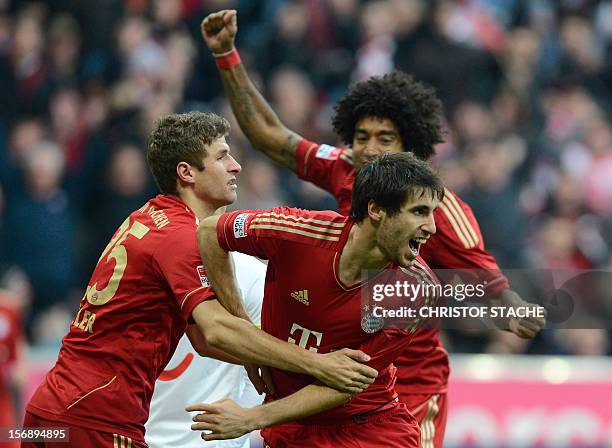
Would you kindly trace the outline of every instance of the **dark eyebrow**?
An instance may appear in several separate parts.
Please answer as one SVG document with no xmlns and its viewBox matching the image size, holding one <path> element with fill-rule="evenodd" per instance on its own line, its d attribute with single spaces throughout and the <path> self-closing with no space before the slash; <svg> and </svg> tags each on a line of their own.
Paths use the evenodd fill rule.
<svg viewBox="0 0 612 448">
<path fill-rule="evenodd" d="M 376 135 L 381 136 L 399 136 L 399 132 L 392 130 L 382 130 L 384 131 L 377 132 Z M 356 134 L 359 133 L 369 134 L 369 131 L 361 128 L 356 128 L 355 131 Z"/>
<path fill-rule="evenodd" d="M 400 134 L 396 131 L 392 130 L 387 130 L 389 131 L 380 131 L 378 134 L 378 135 L 383 136 L 397 136 Z"/>
</svg>

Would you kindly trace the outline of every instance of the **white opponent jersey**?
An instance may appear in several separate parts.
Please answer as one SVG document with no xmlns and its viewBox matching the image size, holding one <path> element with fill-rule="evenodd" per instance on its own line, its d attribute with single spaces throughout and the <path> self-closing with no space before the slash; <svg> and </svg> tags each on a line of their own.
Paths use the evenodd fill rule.
<svg viewBox="0 0 612 448">
<path fill-rule="evenodd" d="M 211 403 L 228 397 L 244 407 L 252 407 L 261 403 L 263 396 L 259 396 L 249 380 L 243 367 L 199 356 L 192 347 L 186 334 L 181 339 L 174 354 L 156 383 L 150 407 L 150 416 L 145 426 L 146 430 L 145 437 L 150 448 L 172 447 L 177 448 L 200 446 L 204 444 L 199 431 L 190 430 L 192 415 L 184 410 L 187 404 L 202 402 Z M 264 289 L 266 265 L 255 258 L 234 251 L 232 255 L 235 265 L 235 271 L 246 310 L 254 323 L 260 326 L 260 315 Z M 249 448 L 249 435 L 232 440 L 205 442 L 207 448 Z"/>
</svg>

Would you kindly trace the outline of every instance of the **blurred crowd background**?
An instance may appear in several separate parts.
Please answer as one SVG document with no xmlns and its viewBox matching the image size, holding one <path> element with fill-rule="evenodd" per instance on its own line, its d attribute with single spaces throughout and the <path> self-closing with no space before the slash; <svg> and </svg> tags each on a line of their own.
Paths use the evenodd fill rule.
<svg viewBox="0 0 612 448">
<path fill-rule="evenodd" d="M 207 13 L 225 8 L 238 9 L 238 47 L 252 77 L 286 125 L 312 140 L 339 144 L 330 127 L 333 105 L 353 82 L 398 68 L 435 87 L 445 106 L 445 139 L 433 161 L 447 184 L 472 206 L 488 246 L 503 268 L 612 269 L 612 1 L 585 0 L 49 0 L 45 2 L 0 0 L 0 261 L 1 303 L 21 308 L 28 344 L 58 348 L 100 253 L 123 218 L 157 192 L 144 160 L 147 136 L 156 118 L 175 111 L 216 110 L 232 121 L 231 147 L 243 168 L 236 208 L 265 208 L 282 204 L 318 209 L 335 209 L 332 197 L 277 167 L 252 149 L 233 120 L 214 62 L 200 36 L 200 23 Z M 450 352 L 474 352 L 599 355 L 610 354 L 610 334 L 603 329 L 548 331 L 529 343 L 502 332 L 480 334 L 455 332 L 445 338 Z"/>
</svg>

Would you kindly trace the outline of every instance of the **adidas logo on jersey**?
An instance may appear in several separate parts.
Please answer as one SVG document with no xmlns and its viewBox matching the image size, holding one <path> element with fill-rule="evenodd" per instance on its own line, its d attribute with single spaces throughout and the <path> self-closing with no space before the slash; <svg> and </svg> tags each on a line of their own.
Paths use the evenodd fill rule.
<svg viewBox="0 0 612 448">
<path fill-rule="evenodd" d="M 299 290 L 301 291 L 296 291 L 291 293 L 291 297 L 296 300 L 308 306 L 309 304 L 309 299 L 308 290 Z"/>
</svg>

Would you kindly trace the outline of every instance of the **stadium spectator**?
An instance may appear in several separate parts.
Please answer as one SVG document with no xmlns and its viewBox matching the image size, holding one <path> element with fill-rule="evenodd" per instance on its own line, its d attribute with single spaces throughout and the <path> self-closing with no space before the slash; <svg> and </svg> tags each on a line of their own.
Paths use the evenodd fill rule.
<svg viewBox="0 0 612 448">
<path fill-rule="evenodd" d="M 33 320 L 51 306 L 65 300 L 74 285 L 75 277 L 75 219 L 68 196 L 61 186 L 65 163 L 64 155 L 58 145 L 50 141 L 42 141 L 30 149 L 22 160 L 24 175 L 22 190 L 12 196 L 6 207 L 5 227 L 6 247 L 8 263 L 19 267 L 25 272 L 33 286 L 34 292 L 31 320 Z"/>
</svg>

